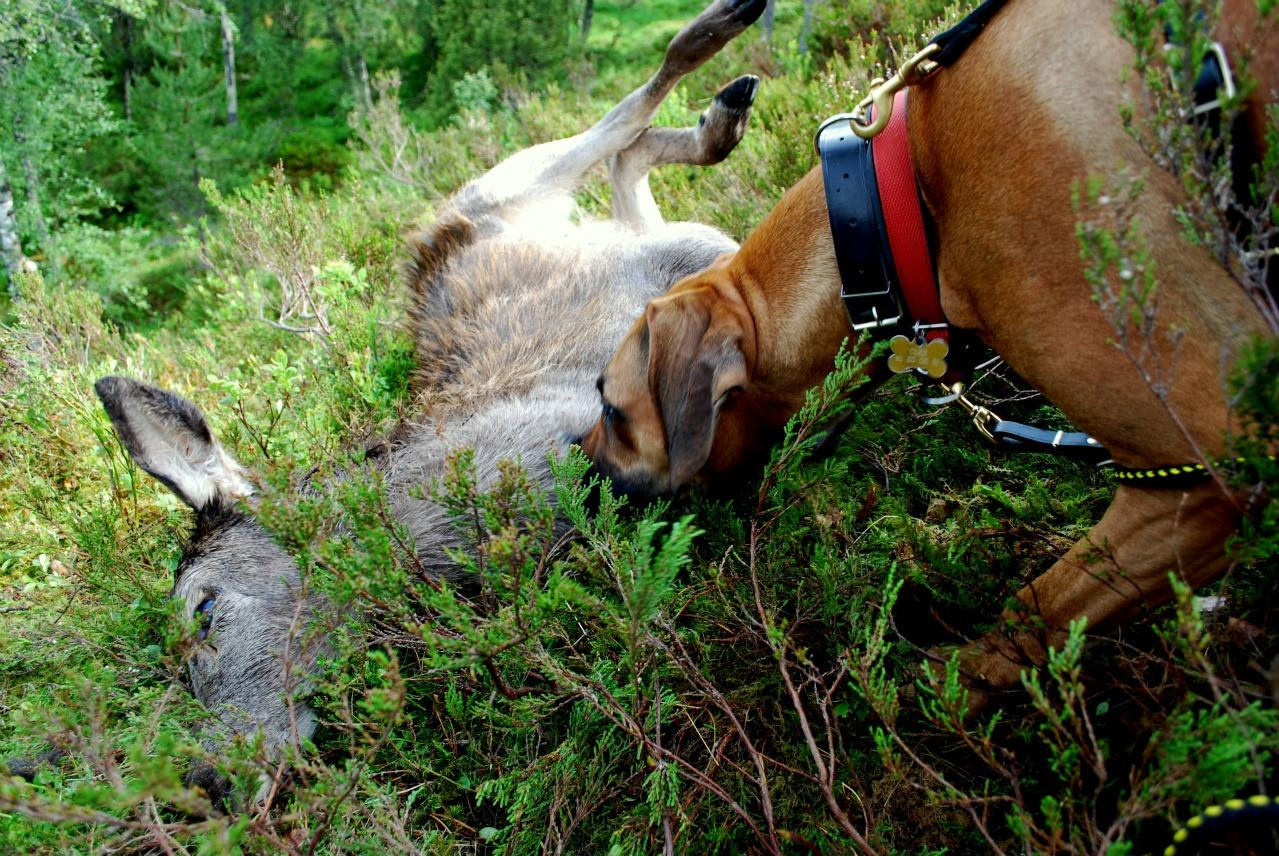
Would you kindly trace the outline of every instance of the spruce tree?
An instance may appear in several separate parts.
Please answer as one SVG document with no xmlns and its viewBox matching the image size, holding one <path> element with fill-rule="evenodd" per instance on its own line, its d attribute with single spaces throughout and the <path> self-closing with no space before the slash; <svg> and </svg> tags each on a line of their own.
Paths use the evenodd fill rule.
<svg viewBox="0 0 1279 856">
<path fill-rule="evenodd" d="M 437 119 L 443 119 L 457 108 L 453 87 L 464 75 L 489 69 L 499 81 L 522 75 L 532 86 L 544 80 L 565 58 L 574 42 L 574 35 L 579 25 L 580 4 L 574 0 L 439 0 L 432 21 L 439 52 L 437 61 L 428 83 L 427 105 Z"/>
</svg>

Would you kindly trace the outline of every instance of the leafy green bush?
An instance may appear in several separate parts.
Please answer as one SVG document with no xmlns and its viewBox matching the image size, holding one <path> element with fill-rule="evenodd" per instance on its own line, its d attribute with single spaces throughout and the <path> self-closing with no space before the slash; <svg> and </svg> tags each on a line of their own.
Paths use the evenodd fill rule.
<svg viewBox="0 0 1279 856">
<path fill-rule="evenodd" d="M 1176 603 L 1108 637 L 1074 634 L 1046 667 L 972 718 L 955 671 L 923 672 L 921 663 L 988 629 L 1006 600 L 1093 525 L 1113 490 L 1105 476 L 1067 461 L 992 455 L 956 411 L 927 409 L 897 383 L 870 394 L 832 448 L 820 448 L 823 426 L 842 412 L 857 371 L 849 361 L 811 398 L 755 491 L 728 499 L 701 494 L 640 509 L 598 492 L 578 455 L 556 463 L 557 527 L 546 498 L 513 463 L 492 491 L 478 492 L 464 451 L 440 483 L 421 487 L 445 501 L 468 548 L 456 557 L 474 583 L 450 588 L 417 572 L 375 477 L 358 475 L 328 496 L 296 496 L 291 477 L 315 467 L 361 473 L 353 443 L 410 415 L 411 342 L 399 327 L 401 234 L 435 202 L 506 151 L 582 129 L 637 80 L 618 69 L 593 87 L 491 97 L 476 79 L 469 119 L 424 132 L 402 110 L 394 78 L 373 79 L 371 105 L 352 110 L 351 168 L 331 184 L 230 176 L 206 197 L 219 214 L 197 236 L 203 265 L 166 318 L 146 318 L 183 279 L 147 225 L 113 234 L 86 227 L 65 254 L 66 286 L 24 277 L 12 321 L 0 330 L 0 759 L 68 748 L 31 783 L 0 779 L 0 842 L 8 851 L 42 853 L 121 849 L 223 853 L 540 852 L 851 852 L 862 837 L 880 853 L 1016 851 L 1160 852 L 1174 822 L 1224 797 L 1276 787 L 1275 633 L 1279 628 L 1279 518 L 1272 502 L 1279 366 L 1273 339 L 1256 343 L 1235 374 L 1237 479 L 1255 509 L 1233 546 L 1237 567 L 1209 593 L 1227 604 L 1212 610 L 1181 590 Z M 201 716 L 178 679 L 198 640 L 167 599 L 188 513 L 129 461 L 90 390 L 95 378 L 114 371 L 141 376 L 196 401 L 237 457 L 265 476 L 260 517 L 296 556 L 308 582 L 350 608 L 328 629 L 336 650 L 311 701 L 324 715 L 314 745 L 277 765 L 259 745 L 235 744 L 213 759 L 191 731 Z M 666 168 L 652 181 L 669 217 L 705 219 L 741 236 L 811 164 L 813 123 L 855 101 L 872 70 L 856 51 L 835 50 L 845 22 L 882 14 L 894 42 L 932 29 L 938 4 L 834 3 L 813 30 L 825 65 L 778 47 L 742 148 L 716 169 Z M 262 73 L 244 97 L 282 117 L 299 106 L 267 77 L 290 80 L 307 49 L 278 34 L 303 22 L 282 17 L 257 25 Z M 689 125 L 718 84 L 737 74 L 756 48 L 737 44 L 678 90 L 660 120 Z M 269 807 L 197 819 L 212 806 L 181 777 L 202 761 L 215 762 L 244 797 L 273 782 Z M 325 334 L 300 336 L 278 327 L 281 282 L 295 273 L 325 308 Z M 996 372 L 977 387 L 1013 418 L 1047 423 L 1061 416 Z M 600 6 L 597 35 L 665 10 Z M 668 37 L 671 18 L 625 29 L 627 50 Z M 608 188 L 600 175 L 584 188 L 583 205 L 603 212 Z"/>
<path fill-rule="evenodd" d="M 108 230 L 85 222 L 61 229 L 54 250 L 60 275 L 59 285 L 98 293 L 103 298 L 106 317 L 118 323 L 140 324 L 152 321 L 182 303 L 188 285 L 197 275 L 195 253 L 183 236 L 168 235 L 140 227 L 125 227 Z"/>
<path fill-rule="evenodd" d="M 430 77 L 427 101 L 439 124 L 459 106 L 457 84 L 461 83 L 465 95 L 467 75 L 487 68 L 498 78 L 512 80 L 517 70 L 528 84 L 536 85 L 544 81 L 545 75 L 566 57 L 572 45 L 576 21 L 576 4 L 563 0 L 442 0 L 431 9 L 429 19 L 439 52 Z"/>
</svg>

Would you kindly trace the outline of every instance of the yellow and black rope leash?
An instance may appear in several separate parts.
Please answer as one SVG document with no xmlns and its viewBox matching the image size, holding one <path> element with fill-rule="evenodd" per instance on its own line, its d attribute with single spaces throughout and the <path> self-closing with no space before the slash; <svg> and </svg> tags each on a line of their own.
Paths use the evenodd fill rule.
<svg viewBox="0 0 1279 856">
<path fill-rule="evenodd" d="M 1208 476 L 1208 471 L 1206 465 L 1199 463 L 1169 467 L 1151 468 L 1144 469 L 1115 466 L 1110 473 L 1119 481 L 1140 482 L 1150 482 L 1173 479 L 1197 480 Z"/>
<path fill-rule="evenodd" d="M 1170 486 L 1186 484 L 1204 480 L 1211 474 L 1208 468 L 1203 462 L 1173 466 L 1146 468 L 1132 468 L 1114 465 L 1108 469 L 1116 480 L 1129 483 L 1156 486 Z M 1227 463 L 1240 464 L 1246 463 L 1248 459 L 1241 457 L 1237 457 L 1225 462 L 1217 462 L 1214 466 L 1220 466 Z M 1266 458 L 1273 463 L 1275 456 L 1271 455 Z"/>
<path fill-rule="evenodd" d="M 1228 823 L 1232 825 L 1239 820 L 1252 819 L 1263 819 L 1272 820 L 1279 817 L 1279 800 L 1269 796 L 1259 794 L 1244 798 L 1235 798 L 1218 805 L 1212 805 L 1190 818 L 1174 832 L 1171 843 L 1163 850 L 1164 856 L 1172 856 L 1194 852 L 1188 848 L 1201 844 L 1209 833 Z"/>
</svg>

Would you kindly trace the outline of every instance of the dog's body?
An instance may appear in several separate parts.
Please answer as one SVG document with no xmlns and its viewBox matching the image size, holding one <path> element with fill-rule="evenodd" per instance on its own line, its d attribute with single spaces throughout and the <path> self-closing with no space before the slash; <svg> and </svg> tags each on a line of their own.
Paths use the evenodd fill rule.
<svg viewBox="0 0 1279 856">
<path fill-rule="evenodd" d="M 424 408 L 418 418 L 401 426 L 372 462 L 385 476 L 392 513 L 411 531 L 421 563 L 433 574 L 447 577 L 452 567 L 445 550 L 460 545 L 449 518 L 436 502 L 416 497 L 443 473 L 451 451 L 471 447 L 481 490 L 495 482 L 500 460 L 520 460 L 535 482 L 550 485 L 548 454 L 587 430 L 599 407 L 593 380 L 644 302 L 737 246 L 730 238 L 704 225 L 664 224 L 647 186 L 648 169 L 667 163 L 713 164 L 724 158 L 742 137 L 758 80 L 746 76 L 723 88 L 693 129 L 649 129 L 654 114 L 679 79 L 702 64 L 760 15 L 765 0 L 717 0 L 672 41 L 658 73 L 585 133 L 521 151 L 466 186 L 443 206 L 435 226 L 416 241 L 410 273 L 411 317 L 418 359 L 417 391 Z M 193 404 L 127 378 L 103 378 L 96 387 L 117 432 L 136 463 L 174 490 L 197 514 L 196 533 L 177 572 L 173 594 L 207 627 L 208 639 L 188 665 L 195 695 L 222 719 L 221 733 L 263 733 L 269 748 L 297 742 L 314 730 L 314 715 L 304 703 L 308 675 L 325 644 L 303 645 L 310 618 L 327 605 L 304 591 L 295 562 L 239 502 L 254 493 L 247 472 L 222 448 Z M 615 222 L 578 221 L 571 194 L 589 170 L 603 161 L 610 165 Z"/>
<path fill-rule="evenodd" d="M 1185 200 L 1174 178 L 1162 170 L 1121 124 L 1120 103 L 1140 103 L 1130 47 L 1114 33 L 1111 3 L 1019 0 L 1006 6 L 959 61 L 911 90 L 909 120 L 912 157 L 928 212 L 936 223 L 941 302 L 950 325 L 972 331 L 1127 467 L 1170 465 L 1223 454 L 1230 421 L 1223 382 L 1231 360 L 1248 337 L 1265 332 L 1262 316 L 1241 288 L 1209 253 L 1184 241 L 1172 211 Z M 842 305 L 820 169 L 815 169 L 790 190 L 739 250 L 650 304 L 606 369 L 601 390 L 614 416 L 597 424 L 583 444 L 600 469 L 633 490 L 664 493 L 694 480 L 714 481 L 752 461 L 828 371 L 841 344 L 851 333 Z M 1227 564 L 1222 545 L 1237 522 L 1237 505 L 1214 483 L 1184 491 L 1122 487 L 1092 533 L 1018 595 L 1024 610 L 1042 615 L 1047 633 L 987 638 L 966 651 L 969 670 L 998 688 L 1015 681 L 1022 662 L 1040 659 L 1073 619 L 1086 615 L 1094 628 L 1170 596 L 1166 573 L 1175 570 L 1196 586 L 1217 577 Z M 1147 183 L 1136 205 L 1158 275 L 1158 331 L 1145 358 L 1130 359 L 1113 346 L 1117 336 L 1085 282 L 1071 192 L 1093 175 L 1120 181 L 1122 171 Z M 1255 3 L 1228 3 L 1219 37 L 1236 58 L 1251 44 L 1251 71 L 1262 83 L 1247 110 L 1259 143 L 1261 111 L 1279 86 L 1279 26 L 1257 26 Z"/>
</svg>

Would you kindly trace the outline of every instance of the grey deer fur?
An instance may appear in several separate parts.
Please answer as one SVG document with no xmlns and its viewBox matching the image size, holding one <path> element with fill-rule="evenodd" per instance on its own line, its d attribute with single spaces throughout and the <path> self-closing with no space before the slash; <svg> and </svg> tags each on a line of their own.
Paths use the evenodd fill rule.
<svg viewBox="0 0 1279 856">
<path fill-rule="evenodd" d="M 659 106 L 681 77 L 701 65 L 760 16 L 766 0 L 717 0 L 673 39 L 658 72 L 583 134 L 522 150 L 461 189 L 442 208 L 436 224 L 413 242 L 409 281 L 422 413 L 399 428 L 374 464 L 383 471 L 393 514 L 410 530 L 423 565 L 445 577 L 451 568 L 444 549 L 458 543 L 446 514 L 435 502 L 410 496 L 442 475 L 447 455 L 458 448 L 472 447 L 480 485 L 494 481 L 499 460 L 518 459 L 536 480 L 549 486 L 548 451 L 562 451 L 594 423 L 600 408 L 594 381 L 627 328 L 648 301 L 737 245 L 711 227 L 690 223 L 664 224 L 647 184 L 648 169 L 667 163 L 711 164 L 723 159 L 742 137 L 758 80 L 748 75 L 723 88 L 695 127 L 681 130 L 648 128 Z M 173 595 L 208 624 L 207 638 L 187 665 L 193 693 L 219 720 L 211 730 L 216 740 L 261 732 L 271 751 L 311 736 L 317 722 L 302 697 L 323 642 L 304 644 L 306 626 L 327 604 L 303 590 L 295 560 L 276 544 L 252 514 L 253 479 L 221 445 L 194 404 L 130 378 L 104 377 L 94 387 L 121 441 L 138 465 L 164 483 L 197 512 L 195 532 L 177 569 Z M 613 221 L 579 221 L 571 194 L 591 167 L 607 161 L 613 188 Z"/>
</svg>

